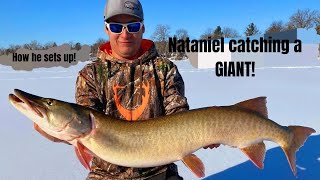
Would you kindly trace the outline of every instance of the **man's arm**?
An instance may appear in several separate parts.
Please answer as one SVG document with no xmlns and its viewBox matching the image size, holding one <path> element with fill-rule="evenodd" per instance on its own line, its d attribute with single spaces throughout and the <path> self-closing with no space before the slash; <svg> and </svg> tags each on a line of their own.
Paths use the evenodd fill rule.
<svg viewBox="0 0 320 180">
<path fill-rule="evenodd" d="M 103 111 L 103 104 L 99 95 L 96 84 L 97 84 L 96 81 L 95 77 L 94 70 L 92 67 L 90 68 L 86 66 L 86 67 L 79 72 L 78 75 L 76 82 L 75 99 L 77 104 L 84 106 L 90 107 L 99 111 Z"/>
<path fill-rule="evenodd" d="M 167 115 L 172 114 L 178 112 L 189 110 L 189 106 L 187 100 L 185 96 L 185 91 L 184 82 L 176 66 L 177 65 L 173 65 L 168 72 L 166 76 L 164 91 L 163 95 L 164 97 L 164 102 L 163 102 L 165 110 L 165 114 Z"/>
</svg>

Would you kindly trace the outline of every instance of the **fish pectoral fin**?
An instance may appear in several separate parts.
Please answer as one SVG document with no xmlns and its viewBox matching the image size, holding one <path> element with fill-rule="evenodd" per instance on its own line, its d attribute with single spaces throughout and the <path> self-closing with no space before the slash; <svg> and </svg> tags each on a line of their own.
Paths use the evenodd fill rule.
<svg viewBox="0 0 320 180">
<path fill-rule="evenodd" d="M 182 161 L 186 166 L 187 167 L 199 178 L 204 177 L 205 175 L 205 169 L 203 163 L 196 155 L 192 154 L 185 156 L 182 160 Z"/>
<path fill-rule="evenodd" d="M 89 152 L 91 151 L 89 150 L 82 144 L 78 141 L 76 146 L 75 147 L 75 151 L 78 158 L 81 163 L 86 169 L 91 170 L 90 163 L 92 159 L 92 155 Z"/>
<path fill-rule="evenodd" d="M 249 157 L 249 158 L 258 168 L 263 169 L 264 167 L 264 163 L 266 148 L 264 143 L 262 141 L 261 143 L 255 144 L 252 145 L 244 148 L 240 148 L 241 151 Z"/>
<path fill-rule="evenodd" d="M 235 104 L 235 106 L 236 106 L 251 110 L 256 112 L 263 116 L 263 117 L 268 118 L 268 113 L 266 105 L 266 97 L 258 97 L 256 98 L 251 99 Z"/>
<path fill-rule="evenodd" d="M 96 129 L 95 118 L 94 114 L 91 112 L 90 111 L 89 115 L 91 122 L 92 131 L 93 130 L 95 130 Z"/>
</svg>

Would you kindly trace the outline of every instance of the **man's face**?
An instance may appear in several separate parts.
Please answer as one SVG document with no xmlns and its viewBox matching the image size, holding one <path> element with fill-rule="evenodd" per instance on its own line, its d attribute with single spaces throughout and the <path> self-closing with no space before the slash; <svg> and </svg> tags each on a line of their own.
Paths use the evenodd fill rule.
<svg viewBox="0 0 320 180">
<path fill-rule="evenodd" d="M 144 32 L 144 25 L 139 32 L 135 33 L 129 33 L 125 27 L 120 35 L 112 32 L 108 29 L 106 27 L 106 33 L 108 34 L 110 43 L 112 50 L 112 54 L 115 58 L 123 60 L 127 60 L 127 59 L 131 60 L 137 58 L 140 49 L 142 38 L 142 36 Z M 127 15 L 118 15 L 109 19 L 108 23 L 125 23 L 138 22 L 141 20 L 138 18 L 133 16 Z"/>
</svg>

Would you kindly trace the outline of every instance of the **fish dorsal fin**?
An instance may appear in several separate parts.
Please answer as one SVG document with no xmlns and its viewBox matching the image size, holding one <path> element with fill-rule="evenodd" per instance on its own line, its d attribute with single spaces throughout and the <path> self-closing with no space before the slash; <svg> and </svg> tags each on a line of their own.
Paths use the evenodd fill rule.
<svg viewBox="0 0 320 180">
<path fill-rule="evenodd" d="M 240 148 L 241 151 L 249 157 L 249 158 L 258 168 L 263 169 L 264 167 L 265 152 L 266 150 L 265 144 L 262 141 L 261 143 L 255 144 L 252 145 L 244 148 Z"/>
<path fill-rule="evenodd" d="M 259 97 L 255 98 L 240 102 L 234 105 L 240 107 L 254 111 L 260 114 L 266 118 L 268 117 L 268 113 L 266 105 L 266 97 Z"/>
<path fill-rule="evenodd" d="M 190 154 L 186 156 L 182 159 L 182 161 L 186 166 L 187 167 L 199 178 L 201 178 L 205 176 L 205 169 L 203 163 L 197 156 L 193 154 Z"/>
<path fill-rule="evenodd" d="M 77 143 L 75 147 L 75 151 L 78 158 L 81 163 L 86 169 L 91 170 L 90 163 L 92 159 L 92 155 L 88 152 L 91 152 L 82 144 L 78 141 L 77 142 Z"/>
</svg>

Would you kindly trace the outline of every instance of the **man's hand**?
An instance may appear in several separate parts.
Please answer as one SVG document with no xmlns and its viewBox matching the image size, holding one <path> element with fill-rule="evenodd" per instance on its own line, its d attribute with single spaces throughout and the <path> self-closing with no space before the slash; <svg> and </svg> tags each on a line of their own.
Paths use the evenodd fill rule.
<svg viewBox="0 0 320 180">
<path fill-rule="evenodd" d="M 54 142 L 63 142 L 63 143 L 71 145 L 69 142 L 62 140 L 59 139 L 52 136 L 48 134 L 44 131 L 35 123 L 34 124 L 34 129 L 40 133 L 41 135 Z"/>
<path fill-rule="evenodd" d="M 209 149 L 217 148 L 221 145 L 219 144 L 212 144 L 208 146 L 203 147 L 205 148 L 203 149 L 211 148 Z"/>
</svg>

